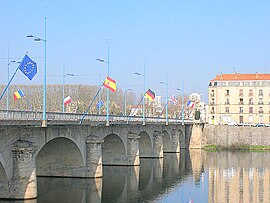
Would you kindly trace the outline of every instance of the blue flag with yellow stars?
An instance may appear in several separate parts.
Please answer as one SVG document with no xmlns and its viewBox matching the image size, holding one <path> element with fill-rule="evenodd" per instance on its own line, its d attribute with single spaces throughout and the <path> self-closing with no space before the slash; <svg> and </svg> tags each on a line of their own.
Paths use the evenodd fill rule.
<svg viewBox="0 0 270 203">
<path fill-rule="evenodd" d="M 23 74 L 27 76 L 30 79 L 28 80 L 32 80 L 32 79 L 37 73 L 37 65 L 26 53 L 25 55 L 22 61 L 21 61 L 19 69 L 21 70 Z"/>
</svg>

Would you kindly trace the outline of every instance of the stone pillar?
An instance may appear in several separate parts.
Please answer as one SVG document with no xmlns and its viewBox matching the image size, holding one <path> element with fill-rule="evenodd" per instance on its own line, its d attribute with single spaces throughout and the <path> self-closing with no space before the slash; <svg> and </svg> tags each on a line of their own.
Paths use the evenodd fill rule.
<svg viewBox="0 0 270 203">
<path fill-rule="evenodd" d="M 139 152 L 139 140 L 138 142 L 139 136 L 135 133 L 129 132 L 127 136 L 127 165 L 131 165 L 133 166 L 140 165 Z"/>
<path fill-rule="evenodd" d="M 163 134 L 159 131 L 154 131 L 153 138 L 153 144 L 152 157 L 155 158 L 163 158 L 163 143 L 162 136 Z"/>
<path fill-rule="evenodd" d="M 172 138 L 171 143 L 171 151 L 169 152 L 180 153 L 180 144 L 179 133 L 176 131 L 178 130 L 172 129 L 171 136 L 171 140 Z"/>
<path fill-rule="evenodd" d="M 86 177 L 96 178 L 101 177 L 103 176 L 102 167 L 102 154 L 101 145 L 103 142 L 103 140 L 97 136 L 89 135 L 86 140 Z"/>
<path fill-rule="evenodd" d="M 23 140 L 20 139 L 13 143 L 12 153 L 13 157 L 13 173 L 10 188 L 11 199 L 32 199 L 37 197 L 37 185 L 36 170 L 36 166 L 34 154 L 36 152 L 37 148 L 31 141 Z"/>
</svg>

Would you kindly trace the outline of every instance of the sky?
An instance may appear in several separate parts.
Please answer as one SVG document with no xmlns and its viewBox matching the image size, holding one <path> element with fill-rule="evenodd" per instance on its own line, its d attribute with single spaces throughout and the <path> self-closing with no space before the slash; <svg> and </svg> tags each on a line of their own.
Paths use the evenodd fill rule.
<svg viewBox="0 0 270 203">
<path fill-rule="evenodd" d="M 257 1 L 251 0 L 160 0 L 78 0 L 74 1 L 70 0 L 0 0 L 0 7 L 0 84 L 7 84 L 8 55 L 9 51 L 9 61 L 14 60 L 21 61 L 26 52 L 38 65 L 38 73 L 31 82 L 19 71 L 11 84 L 43 84 L 44 58 L 44 43 L 25 37 L 30 34 L 45 39 L 45 17 L 46 15 L 47 63 L 47 84 L 62 84 L 63 67 L 65 67 L 65 73 L 71 73 L 77 75 L 73 77 L 66 77 L 66 84 L 75 84 L 96 85 L 105 79 L 107 72 L 107 64 L 96 62 L 96 58 L 108 60 L 108 46 L 109 48 L 110 76 L 117 81 L 118 87 L 124 89 L 124 84 L 137 93 L 143 92 L 143 77 L 133 74 L 136 72 L 143 73 L 144 63 L 146 71 L 146 88 L 150 88 L 158 95 L 166 96 L 166 87 L 159 82 L 168 80 L 169 94 L 177 95 L 183 93 L 176 88 L 183 89 L 186 94 L 194 92 L 202 94 L 203 98 L 207 98 L 208 82 L 218 74 L 232 73 L 236 72 L 243 73 L 263 73 L 270 72 L 270 0 L 264 0 Z M 9 67 L 11 75 L 16 68 L 16 64 L 12 63 Z"/>
</svg>

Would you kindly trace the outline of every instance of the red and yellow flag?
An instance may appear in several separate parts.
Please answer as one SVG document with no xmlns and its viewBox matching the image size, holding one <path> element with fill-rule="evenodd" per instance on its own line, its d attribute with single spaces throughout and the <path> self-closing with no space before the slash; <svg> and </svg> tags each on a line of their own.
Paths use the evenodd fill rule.
<svg viewBox="0 0 270 203">
<path fill-rule="evenodd" d="M 108 76 L 107 77 L 105 81 L 104 80 L 103 86 L 109 89 L 113 92 L 117 91 L 116 90 L 116 81 L 111 78 Z"/>
</svg>

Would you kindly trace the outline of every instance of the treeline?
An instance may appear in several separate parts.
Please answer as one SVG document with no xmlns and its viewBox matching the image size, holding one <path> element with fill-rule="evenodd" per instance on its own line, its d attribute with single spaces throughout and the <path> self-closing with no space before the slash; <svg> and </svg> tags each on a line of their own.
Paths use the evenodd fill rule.
<svg viewBox="0 0 270 203">
<path fill-rule="evenodd" d="M 9 110 L 30 110 L 30 103 L 33 111 L 42 111 L 43 97 L 43 85 L 11 85 L 9 88 Z M 87 108 L 98 90 L 98 86 L 78 85 L 65 85 L 64 93 L 65 97 L 69 96 L 72 98 L 72 102 L 66 106 L 66 112 L 84 113 Z M 54 112 L 62 112 L 62 101 L 63 89 L 62 85 L 47 85 L 47 111 Z M 112 93 L 110 91 L 110 114 L 124 115 L 124 91 L 118 88 L 116 92 Z M 127 114 L 130 114 L 131 110 L 138 104 L 140 98 L 132 91 L 128 91 L 126 96 L 127 110 Z M 178 97 L 178 104 L 174 106 L 171 104 L 169 104 L 170 117 L 174 117 L 180 113 L 181 109 L 181 97 Z M 162 108 L 157 111 L 153 103 L 146 102 L 147 111 L 148 115 L 153 116 L 161 114 Z M 102 100 L 104 104 L 101 108 L 101 113 L 104 114 L 106 113 L 106 88 L 102 88 L 100 95 Z M 24 98 L 17 100 L 14 99 L 14 92 L 20 90 L 18 89 L 22 90 L 26 98 Z M 96 100 L 93 104 L 89 112 L 94 114 L 98 113 L 97 103 L 100 101 L 98 96 Z M 6 93 L 0 102 L 0 109 L 6 110 Z M 0 85 L 1 94 L 5 87 L 4 85 Z M 165 114 L 165 109 L 162 113 Z M 185 97 L 185 102 L 187 99 Z M 29 102 L 28 104 L 27 99 Z"/>
</svg>

